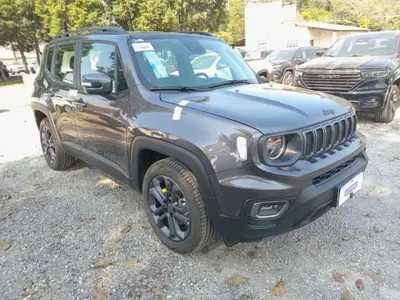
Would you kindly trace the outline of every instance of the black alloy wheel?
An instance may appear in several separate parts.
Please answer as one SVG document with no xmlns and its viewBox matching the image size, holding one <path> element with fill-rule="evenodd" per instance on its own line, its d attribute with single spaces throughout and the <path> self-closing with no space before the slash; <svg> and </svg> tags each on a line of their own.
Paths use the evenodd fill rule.
<svg viewBox="0 0 400 300">
<path fill-rule="evenodd" d="M 170 177 L 162 175 L 158 175 L 151 180 L 148 191 L 149 198 L 148 199 L 148 204 L 154 219 L 158 227 L 164 236 L 173 241 L 179 242 L 186 239 L 190 231 L 191 222 L 186 200 L 182 190 L 177 183 L 173 181 Z"/>
<path fill-rule="evenodd" d="M 41 140 L 42 152 L 46 160 L 49 164 L 54 165 L 56 161 L 56 150 L 54 142 L 50 128 L 46 125 L 42 126 L 41 131 Z"/>
</svg>

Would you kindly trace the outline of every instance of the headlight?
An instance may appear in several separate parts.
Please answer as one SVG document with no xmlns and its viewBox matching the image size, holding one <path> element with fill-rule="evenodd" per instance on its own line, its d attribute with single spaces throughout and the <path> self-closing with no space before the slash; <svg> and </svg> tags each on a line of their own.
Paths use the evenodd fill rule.
<svg viewBox="0 0 400 300">
<path fill-rule="evenodd" d="M 273 135 L 260 137 L 259 146 L 258 144 L 260 159 L 261 162 L 267 165 L 276 166 L 288 166 L 292 165 L 300 158 L 302 154 L 303 142 L 301 135 L 297 133 L 290 133 L 292 134 L 280 135 Z"/>
<path fill-rule="evenodd" d="M 295 77 L 301 77 L 303 75 L 303 71 L 296 70 L 295 73 Z"/>
<path fill-rule="evenodd" d="M 365 78 L 386 78 L 388 75 L 388 71 L 384 70 L 380 70 L 378 71 L 365 71 L 361 72 L 362 76 Z"/>
<path fill-rule="evenodd" d="M 283 154 L 285 150 L 285 137 L 283 136 L 278 136 L 274 137 L 271 137 L 266 140 L 266 145 L 265 145 L 267 152 L 268 155 L 271 160 L 275 160 L 280 158 Z"/>
</svg>

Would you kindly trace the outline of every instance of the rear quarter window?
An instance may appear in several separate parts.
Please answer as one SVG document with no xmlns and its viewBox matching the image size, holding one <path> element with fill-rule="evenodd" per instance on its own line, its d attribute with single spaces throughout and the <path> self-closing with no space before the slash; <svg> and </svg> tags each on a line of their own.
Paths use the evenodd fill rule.
<svg viewBox="0 0 400 300">
<path fill-rule="evenodd" d="M 46 68 L 50 73 L 51 71 L 52 61 L 54 50 L 54 48 L 50 48 L 47 53 L 46 60 Z"/>
</svg>

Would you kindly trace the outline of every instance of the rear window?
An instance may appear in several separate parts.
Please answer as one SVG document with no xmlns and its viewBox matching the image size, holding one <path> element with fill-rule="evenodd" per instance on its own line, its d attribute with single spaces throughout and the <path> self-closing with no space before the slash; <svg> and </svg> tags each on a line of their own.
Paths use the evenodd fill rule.
<svg viewBox="0 0 400 300">
<path fill-rule="evenodd" d="M 55 67 L 55 76 L 57 79 L 66 83 L 73 84 L 74 82 L 74 66 L 75 50 L 76 44 L 71 44 L 69 45 L 62 45 L 58 47 L 56 56 Z"/>
</svg>

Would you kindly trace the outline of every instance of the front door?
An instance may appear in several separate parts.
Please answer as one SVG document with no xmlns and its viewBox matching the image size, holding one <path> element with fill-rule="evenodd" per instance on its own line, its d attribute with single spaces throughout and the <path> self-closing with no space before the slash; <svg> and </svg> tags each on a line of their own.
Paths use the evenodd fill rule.
<svg viewBox="0 0 400 300">
<path fill-rule="evenodd" d="M 129 102 L 129 92 L 122 69 L 116 45 L 111 43 L 97 42 L 83 42 L 79 44 L 80 51 L 79 76 L 79 86 L 77 100 L 79 107 L 76 120 L 76 124 L 79 138 L 83 149 L 83 154 L 85 160 L 117 178 L 124 180 L 128 178 L 128 170 L 127 131 L 127 113 Z M 107 94 L 97 93 L 87 93 L 81 85 L 82 77 L 94 73 L 104 73 L 109 75 L 112 80 L 112 92 Z"/>
<path fill-rule="evenodd" d="M 46 61 L 45 81 L 47 86 L 45 96 L 50 97 L 54 109 L 52 114 L 58 137 L 63 147 L 68 148 L 69 152 L 73 153 L 80 148 L 79 140 L 77 134 L 75 121 L 76 113 L 75 99 L 77 92 L 76 67 L 75 61 L 76 53 L 76 43 L 67 43 L 49 49 Z"/>
</svg>

